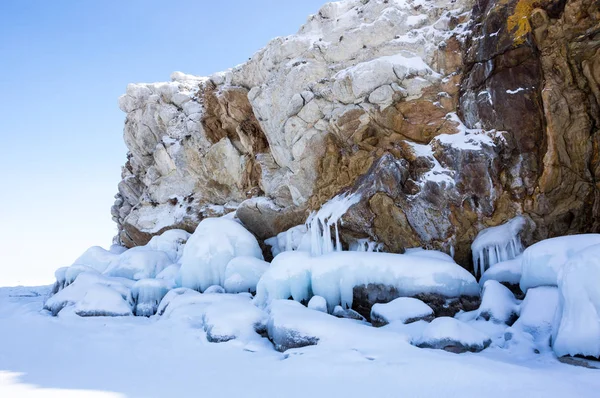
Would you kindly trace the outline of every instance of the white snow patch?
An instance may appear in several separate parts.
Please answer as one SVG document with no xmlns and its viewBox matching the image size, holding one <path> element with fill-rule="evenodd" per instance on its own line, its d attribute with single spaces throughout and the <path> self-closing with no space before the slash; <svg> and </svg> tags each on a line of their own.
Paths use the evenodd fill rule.
<svg viewBox="0 0 600 398">
<path fill-rule="evenodd" d="M 433 316 L 434 312 L 429 306 L 420 300 L 408 297 L 400 297 L 388 303 L 382 304 L 374 304 L 371 310 L 370 316 L 373 323 L 381 325 L 396 322 L 407 323 L 407 321 L 416 321 L 428 317 Z"/>
</svg>

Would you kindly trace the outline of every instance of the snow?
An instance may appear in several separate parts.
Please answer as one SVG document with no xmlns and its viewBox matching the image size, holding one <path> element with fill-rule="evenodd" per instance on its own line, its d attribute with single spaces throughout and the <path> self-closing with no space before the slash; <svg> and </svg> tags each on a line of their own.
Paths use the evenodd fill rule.
<svg viewBox="0 0 600 398">
<path fill-rule="evenodd" d="M 132 315 L 131 304 L 124 299 L 120 293 L 110 287 L 102 285 L 95 285 L 89 288 L 81 300 L 76 302 L 74 307 L 74 311 L 77 315 L 85 317 L 88 316 L 127 316 Z"/>
<path fill-rule="evenodd" d="M 267 315 L 255 306 L 252 303 L 247 297 L 241 296 L 234 300 L 226 300 L 222 302 L 218 302 L 208 307 L 204 315 L 203 321 L 208 340 L 214 342 L 222 342 L 237 339 L 247 342 L 261 339 L 256 331 L 266 331 L 266 325 Z"/>
<path fill-rule="evenodd" d="M 467 351 L 480 351 L 488 347 L 491 343 L 491 339 L 485 334 L 465 323 L 453 318 L 447 317 L 440 317 L 433 320 L 430 324 L 425 327 L 421 336 L 412 343 L 423 348 L 433 348 L 442 349 L 452 347 L 458 347 Z"/>
<path fill-rule="evenodd" d="M 135 280 L 153 278 L 161 272 L 167 267 L 173 263 L 166 252 L 154 250 L 143 247 L 134 247 L 124 252 L 115 259 L 103 273 L 108 276 L 119 277 Z"/>
<path fill-rule="evenodd" d="M 485 271 L 480 280 L 480 284 L 482 287 L 487 280 L 494 280 L 500 282 L 508 283 L 512 285 L 518 285 L 521 279 L 522 267 L 522 255 L 519 255 L 514 259 L 497 263 L 492 267 Z"/>
<path fill-rule="evenodd" d="M 480 231 L 473 242 L 471 246 L 475 274 L 482 275 L 487 269 L 500 262 L 511 260 L 518 256 L 523 250 L 520 234 L 526 223 L 525 217 L 517 216 L 504 224 L 494 227 L 487 228 Z"/>
<path fill-rule="evenodd" d="M 224 286 L 225 290 L 229 293 L 256 292 L 256 287 L 262 275 L 266 272 L 270 265 L 269 263 L 255 257 L 243 256 L 232 258 L 226 266 Z"/>
<path fill-rule="evenodd" d="M 67 306 L 75 305 L 85 298 L 86 294 L 93 288 L 97 286 L 102 286 L 110 288 L 118 293 L 124 299 L 128 302 L 133 302 L 131 298 L 130 286 L 127 281 L 121 278 L 111 278 L 95 273 L 84 272 L 78 275 L 77 279 L 71 284 L 62 290 L 48 298 L 44 304 L 44 308 L 50 311 L 52 315 L 56 315 Z M 88 299 L 88 303 L 92 300 Z M 103 304 L 99 303 L 100 307 Z"/>
<path fill-rule="evenodd" d="M 307 234 L 308 230 L 307 226 L 303 224 L 293 227 L 286 231 L 280 233 L 276 236 L 265 240 L 265 244 L 271 246 L 271 251 L 274 257 L 282 252 L 287 251 L 299 250 L 304 237 Z"/>
<path fill-rule="evenodd" d="M 521 290 L 524 292 L 530 288 L 540 286 L 557 286 L 558 280 L 558 273 L 561 267 L 576 253 L 588 247 L 595 245 L 600 244 L 600 234 L 584 234 L 580 235 L 565 236 L 548 239 L 539 242 L 527 248 L 523 253 L 522 268 L 522 277 L 520 283 Z"/>
<path fill-rule="evenodd" d="M 600 244 L 587 248 L 572 256 L 570 260 L 563 266 L 558 275 L 559 303 L 555 319 L 555 332 L 553 338 L 553 349 L 558 356 L 571 355 L 580 355 L 600 358 Z"/>
<path fill-rule="evenodd" d="M 133 299 L 135 303 L 134 312 L 135 316 L 151 316 L 155 314 L 159 304 L 166 294 L 174 286 L 167 281 L 160 279 L 143 279 L 136 282 L 131 289 Z"/>
<path fill-rule="evenodd" d="M 492 321 L 498 323 L 505 323 L 511 325 L 517 318 L 519 314 L 519 306 L 512 292 L 505 286 L 494 280 L 489 280 L 483 285 L 482 300 L 478 313 L 478 318 Z"/>
<path fill-rule="evenodd" d="M 520 314 L 518 319 L 512 327 L 507 329 L 506 336 L 510 345 L 524 342 L 539 351 L 549 350 L 552 333 L 554 317 L 558 306 L 558 288 L 549 286 L 543 286 L 529 289 L 520 307 Z M 525 333 L 531 337 L 527 339 L 522 338 L 518 333 Z"/>
<path fill-rule="evenodd" d="M 397 254 L 370 252 L 340 252 L 314 257 L 304 251 L 283 252 L 273 260 L 271 266 L 258 283 L 256 300 L 259 305 L 267 305 L 271 300 L 292 298 L 297 301 L 307 301 L 314 295 L 319 295 L 325 298 L 331 311 L 337 304 L 348 308 L 352 307 L 353 287 L 372 283 L 395 287 L 401 296 L 413 296 L 420 293 L 436 293 L 447 297 L 478 296 L 480 289 L 474 277 L 467 271 L 455 263 L 431 258 Z"/>
<path fill-rule="evenodd" d="M 328 201 L 320 208 L 318 212 L 312 214 L 307 221 L 307 236 L 310 237 L 310 250 L 313 255 L 316 256 L 342 250 L 338 230 L 338 223 L 342 217 L 350 207 L 360 201 L 360 195 L 353 194 L 351 195 L 339 195 Z M 333 227 L 334 233 L 333 238 L 331 231 Z"/>
<path fill-rule="evenodd" d="M 307 308 L 326 313 L 328 312 L 327 305 L 327 301 L 323 297 L 316 295 L 309 300 L 309 301 L 307 305 Z"/>
<path fill-rule="evenodd" d="M 115 251 L 108 251 L 99 246 L 95 246 L 88 249 L 78 258 L 74 261 L 73 265 L 81 265 L 88 266 L 95 269 L 99 272 L 104 272 L 109 265 L 113 261 L 117 258 L 120 253 L 115 253 Z"/>
<path fill-rule="evenodd" d="M 406 255 L 420 257 L 431 258 L 450 262 L 455 263 L 454 259 L 449 255 L 443 252 L 436 250 L 428 250 L 421 248 L 407 248 L 404 254 Z"/>
<path fill-rule="evenodd" d="M 181 260 L 181 268 L 180 273 L 182 286 L 202 291 L 212 285 L 224 286 L 226 270 L 229 261 L 235 257 L 248 256 L 263 260 L 261 249 L 255 237 L 237 222 L 226 218 L 208 218 L 201 221 L 195 231 L 186 243 Z"/>
<path fill-rule="evenodd" d="M 182 397 L 200 389 L 207 396 L 243 396 L 248 398 L 279 397 L 283 390 L 288 398 L 345 396 L 350 398 L 370 396 L 395 397 L 400 390 L 405 396 L 424 397 L 458 396 L 467 398 L 519 396 L 526 394 L 537 397 L 596 397 L 600 386 L 597 371 L 560 364 L 550 353 L 530 354 L 518 358 L 498 348 L 489 348 L 478 354 L 456 355 L 437 350 L 423 350 L 407 344 L 407 330 L 422 327 L 425 322 L 403 325 L 391 324 L 381 328 L 373 328 L 345 319 L 339 319 L 303 307 L 291 309 L 284 304 L 277 324 L 297 325 L 310 334 L 319 337 L 319 345 L 290 350 L 283 354 L 264 346 L 256 347 L 262 339 L 252 345 L 234 340 L 220 345 L 207 342 L 204 330 L 180 319 L 133 317 L 102 318 L 52 317 L 39 310 L 51 287 L 21 287 L 17 288 L 0 288 L 0 340 L 6 343 L 0 345 L 0 397 L 51 397 Z M 194 291 L 181 289 L 196 297 L 202 295 Z M 364 379 L 368 374 L 368 382 L 355 382 Z"/>
<path fill-rule="evenodd" d="M 186 231 L 177 229 L 171 229 L 173 230 L 168 230 L 159 235 L 152 237 L 146 246 L 149 250 L 161 251 L 165 252 L 169 257 L 172 263 L 176 263 L 181 257 L 183 253 L 183 247 L 191 235 L 191 234 Z"/>
<path fill-rule="evenodd" d="M 388 303 L 382 304 L 374 304 L 371 310 L 370 316 L 371 320 L 374 325 L 381 326 L 394 322 L 400 322 L 404 324 L 414 322 L 424 318 L 433 317 L 434 313 L 432 309 L 426 304 L 420 300 L 408 297 L 400 297 Z"/>
</svg>

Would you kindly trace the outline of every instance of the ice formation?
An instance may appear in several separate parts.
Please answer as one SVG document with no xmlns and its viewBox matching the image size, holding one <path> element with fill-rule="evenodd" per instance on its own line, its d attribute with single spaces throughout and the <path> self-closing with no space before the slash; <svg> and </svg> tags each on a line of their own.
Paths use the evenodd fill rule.
<svg viewBox="0 0 600 398">
<path fill-rule="evenodd" d="M 172 260 L 169 258 L 168 254 L 162 251 L 154 250 L 144 247 L 135 247 L 124 252 L 111 262 L 108 268 L 103 273 L 108 276 L 119 277 L 135 280 L 153 278 L 161 272 L 167 267 L 172 264 Z"/>
<path fill-rule="evenodd" d="M 93 246 L 88 249 L 78 258 L 74 261 L 73 265 L 83 265 L 88 266 L 93 268 L 99 272 L 104 272 L 113 261 L 121 254 L 117 252 L 121 249 L 114 248 L 115 251 L 108 251 L 98 246 Z"/>
<path fill-rule="evenodd" d="M 227 264 L 225 274 L 224 286 L 223 286 L 228 293 L 256 292 L 256 287 L 262 275 L 266 272 L 270 265 L 269 263 L 255 257 L 241 256 L 234 258 Z"/>
<path fill-rule="evenodd" d="M 301 245 L 305 240 L 307 242 L 309 247 L 310 242 L 303 238 L 307 235 L 308 229 L 305 224 L 293 227 L 286 231 L 280 233 L 276 236 L 265 240 L 265 244 L 271 246 L 271 251 L 274 257 L 285 251 L 304 250 Z M 308 246 L 307 250 L 311 250 Z"/>
<path fill-rule="evenodd" d="M 170 258 L 172 263 L 176 263 L 181 258 L 185 244 L 191 235 L 187 231 L 176 229 L 164 231 L 161 235 L 154 236 L 145 247 L 152 250 L 165 252 Z"/>
<path fill-rule="evenodd" d="M 498 323 L 505 323 L 512 326 L 519 314 L 519 306 L 512 292 L 505 286 L 494 280 L 489 280 L 483 285 L 482 300 L 478 313 L 478 319 L 483 319 L 492 321 Z"/>
<path fill-rule="evenodd" d="M 255 237 L 237 222 L 224 218 L 208 218 L 201 221 L 196 230 L 186 243 L 181 260 L 181 268 L 180 273 L 182 286 L 202 291 L 212 285 L 218 285 L 223 286 L 225 279 L 226 268 L 231 259 L 241 256 L 248 256 L 263 260 L 261 249 Z"/>
<path fill-rule="evenodd" d="M 353 195 L 343 194 L 335 197 L 323 205 L 318 212 L 312 214 L 307 221 L 307 226 L 308 230 L 307 234 L 310 238 L 310 250 L 313 256 L 318 256 L 336 251 L 338 252 L 342 251 L 342 246 L 339 238 L 338 223 L 349 208 L 360 201 L 360 195 L 352 194 Z M 332 237 L 332 229 L 334 230 Z"/>
<path fill-rule="evenodd" d="M 104 276 L 98 273 L 83 272 L 79 274 L 75 281 L 71 284 L 55 294 L 49 297 L 44 304 L 44 308 L 50 311 L 53 315 L 57 315 L 62 309 L 68 306 L 75 305 L 82 300 L 93 287 L 102 286 L 109 288 L 116 292 L 127 302 L 133 304 L 130 288 L 134 282 L 121 278 L 112 278 Z M 94 301 L 88 297 L 86 310 L 89 310 L 92 302 L 102 305 L 99 301 Z"/>
<path fill-rule="evenodd" d="M 320 297 L 322 296 L 314 295 L 309 301 L 307 305 L 307 308 L 326 313 L 328 312 L 327 303 L 325 299 L 326 298 Z"/>
<path fill-rule="evenodd" d="M 144 316 L 148 317 L 155 314 L 162 299 L 173 286 L 172 284 L 164 280 L 158 279 L 143 279 L 136 282 L 133 286 L 131 292 L 135 304 L 134 309 L 134 314 L 137 316 Z"/>
<path fill-rule="evenodd" d="M 382 326 L 393 322 L 410 323 L 423 319 L 429 318 L 433 318 L 434 314 L 433 310 L 426 304 L 420 300 L 408 297 L 400 297 L 388 303 L 382 304 L 374 304 L 371 310 L 370 318 L 374 326 Z"/>
<path fill-rule="evenodd" d="M 558 275 L 559 303 L 555 318 L 555 323 L 553 339 L 553 350 L 559 356 L 569 355 L 573 356 L 578 355 L 594 357 L 600 359 L 600 244 L 589 247 L 572 256 L 570 260 L 563 266 Z"/>
<path fill-rule="evenodd" d="M 78 315 L 83 317 L 88 316 L 128 316 L 132 315 L 131 303 L 126 300 L 121 294 L 112 288 L 104 285 L 97 284 L 88 289 L 82 299 L 76 302 L 74 308 L 74 312 Z"/>
<path fill-rule="evenodd" d="M 497 263 L 513 259 L 519 255 L 523 250 L 520 235 L 526 223 L 525 217 L 517 216 L 506 223 L 499 226 L 487 228 L 480 231 L 471 246 L 475 275 L 481 275 L 489 268 Z"/>
<path fill-rule="evenodd" d="M 588 247 L 595 245 L 600 244 L 600 234 L 583 234 L 579 235 L 564 236 L 548 239 L 539 242 L 526 249 L 523 254 L 522 267 L 522 275 L 520 283 L 521 290 L 524 292 L 530 288 L 540 286 L 557 286 L 557 278 L 560 268 L 576 253 Z"/>
<path fill-rule="evenodd" d="M 354 287 L 371 283 L 392 286 L 397 289 L 401 296 L 411 296 L 421 293 L 435 293 L 447 297 L 478 296 L 481 290 L 474 277 L 456 263 L 430 258 L 388 253 L 337 252 L 315 257 L 306 252 L 284 252 L 273 260 L 271 266 L 258 283 L 256 300 L 259 305 L 267 305 L 271 300 L 292 298 L 297 301 L 307 301 L 314 295 L 325 297 L 330 311 L 338 304 L 348 308 L 352 307 Z"/>
<path fill-rule="evenodd" d="M 513 285 L 518 285 L 521 279 L 522 269 L 522 255 L 519 255 L 514 259 L 497 263 L 492 267 L 485 271 L 479 282 L 482 287 L 487 280 L 495 280 L 502 283 L 507 283 Z"/>
<path fill-rule="evenodd" d="M 471 351 L 474 352 L 480 351 L 486 348 L 491 344 L 491 340 L 489 336 L 467 324 L 456 319 L 448 317 L 440 317 L 435 319 L 428 325 L 424 329 L 422 335 L 412 343 L 418 346 L 424 348 L 446 349 L 455 352 Z"/>
</svg>

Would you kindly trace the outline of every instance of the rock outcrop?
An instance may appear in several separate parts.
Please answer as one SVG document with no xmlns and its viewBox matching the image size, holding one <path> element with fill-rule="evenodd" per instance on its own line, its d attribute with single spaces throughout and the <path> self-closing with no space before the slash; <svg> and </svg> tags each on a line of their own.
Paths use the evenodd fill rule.
<svg viewBox="0 0 600 398">
<path fill-rule="evenodd" d="M 262 240 L 302 223 L 308 214 L 342 191 L 351 191 L 362 198 L 345 214 L 340 232 L 344 245 L 364 238 L 381 244 L 385 251 L 402 252 L 408 247 L 421 246 L 453 253 L 460 264 L 469 266 L 471 241 L 482 228 L 500 224 L 520 213 L 534 226 L 522 236 L 526 244 L 555 235 L 598 230 L 600 174 L 600 9 L 595 0 L 566 0 L 534 2 L 530 0 L 348 0 L 327 4 L 294 35 L 275 39 L 242 66 L 204 78 L 175 73 L 170 83 L 130 84 L 119 105 L 127 115 L 124 134 L 129 151 L 112 214 L 119 227 L 118 241 L 129 247 L 144 244 L 154 235 L 172 227 L 192 231 L 201 219 L 236 211 L 239 219 Z"/>
</svg>

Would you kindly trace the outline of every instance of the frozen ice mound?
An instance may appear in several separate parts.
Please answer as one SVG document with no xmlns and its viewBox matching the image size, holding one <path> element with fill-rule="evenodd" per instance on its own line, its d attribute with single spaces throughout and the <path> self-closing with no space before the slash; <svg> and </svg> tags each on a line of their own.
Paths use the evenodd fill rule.
<svg viewBox="0 0 600 398">
<path fill-rule="evenodd" d="M 179 278 L 180 266 L 179 264 L 173 264 L 163 269 L 158 275 L 157 273 L 156 279 L 161 279 L 174 286 L 179 286 L 180 284 Z"/>
<path fill-rule="evenodd" d="M 301 245 L 308 231 L 307 225 L 302 224 L 291 228 L 288 230 L 280 233 L 276 236 L 265 240 L 265 243 L 271 247 L 271 252 L 274 257 L 283 252 L 287 251 L 302 250 Z M 305 249 L 310 252 L 310 246 Z"/>
<path fill-rule="evenodd" d="M 113 251 L 108 251 L 98 246 L 93 246 L 88 249 L 78 258 L 74 261 L 73 265 L 81 265 L 88 266 L 94 269 L 99 272 L 104 272 L 108 267 L 120 254 Z"/>
<path fill-rule="evenodd" d="M 475 275 L 481 275 L 489 268 L 497 263 L 513 259 L 523 252 L 523 246 L 521 242 L 520 235 L 526 224 L 525 218 L 521 216 L 517 216 L 504 224 L 494 227 L 487 228 L 480 231 L 471 245 Z"/>
<path fill-rule="evenodd" d="M 182 286 L 191 288 L 195 290 L 203 291 L 211 285 L 224 285 L 227 265 L 234 257 L 247 256 L 263 260 L 262 252 L 256 238 L 240 224 L 232 220 L 224 218 L 208 218 L 201 221 L 196 230 L 186 243 L 181 260 L 181 268 L 180 273 Z"/>
<path fill-rule="evenodd" d="M 482 287 L 487 280 L 494 280 L 502 283 L 506 283 L 512 285 L 519 285 L 521 279 L 522 269 L 522 255 L 515 257 L 514 259 L 497 263 L 485 271 L 479 282 Z"/>
<path fill-rule="evenodd" d="M 110 316 L 108 317 L 127 316 L 132 315 L 131 303 L 126 300 L 121 294 L 112 288 L 104 285 L 97 284 L 90 287 L 85 294 L 82 299 L 76 302 L 74 308 L 74 312 L 80 316 L 85 317 Z"/>
<path fill-rule="evenodd" d="M 398 346 L 406 347 L 410 339 L 408 336 L 375 328 L 351 319 L 338 318 L 319 311 L 312 310 L 295 301 L 289 300 L 274 300 L 267 309 L 268 315 L 267 330 L 268 336 L 278 351 L 283 352 L 289 350 L 318 344 L 333 347 L 342 347 L 361 350 L 366 347 L 371 348 L 385 346 L 388 350 Z"/>
<path fill-rule="evenodd" d="M 589 247 L 572 256 L 570 260 L 563 266 L 558 275 L 559 304 L 556 313 L 553 340 L 553 350 L 559 357 L 569 355 L 573 356 L 578 355 L 600 358 L 600 244 Z"/>
<path fill-rule="evenodd" d="M 477 318 L 504 324 L 511 325 L 515 322 L 519 315 L 519 305 L 512 292 L 505 286 L 494 280 L 489 280 L 483 285 L 482 297 L 482 301 L 479 309 Z"/>
<path fill-rule="evenodd" d="M 204 328 L 206 332 L 208 341 L 213 342 L 225 342 L 235 339 L 239 339 L 245 341 L 250 341 L 262 337 L 258 334 L 266 334 L 266 328 L 267 314 L 254 305 L 248 297 L 239 295 L 235 300 L 227 300 L 220 302 L 216 302 L 212 305 L 207 307 L 204 316 Z"/>
<path fill-rule="evenodd" d="M 144 316 L 148 317 L 154 315 L 156 312 L 159 304 L 163 298 L 173 286 L 172 284 L 167 281 L 159 279 L 143 279 L 136 282 L 133 286 L 131 290 L 134 303 L 134 314 L 137 316 Z"/>
<path fill-rule="evenodd" d="M 120 277 L 135 280 L 154 278 L 167 267 L 173 263 L 166 253 L 162 251 L 152 250 L 145 247 L 134 247 L 124 252 L 111 262 L 108 268 L 104 271 L 104 275 L 115 277 Z"/>
<path fill-rule="evenodd" d="M 370 316 L 373 326 L 383 326 L 393 322 L 400 322 L 404 324 L 415 322 L 421 320 L 432 320 L 434 316 L 434 310 L 422 301 L 414 298 L 406 297 L 400 297 L 388 303 L 380 303 L 373 305 Z"/>
<path fill-rule="evenodd" d="M 110 278 L 97 273 L 84 272 L 78 275 L 75 281 L 71 284 L 47 299 L 44 305 L 44 309 L 48 310 L 55 316 L 64 308 L 68 306 L 75 305 L 82 300 L 91 289 L 97 286 L 103 286 L 111 289 L 116 292 L 128 303 L 133 304 L 130 290 L 133 282 L 120 278 Z M 87 302 L 92 302 L 91 297 Z M 99 297 L 97 294 L 95 297 Z"/>
<path fill-rule="evenodd" d="M 145 247 L 152 250 L 165 252 L 169 257 L 172 263 L 177 263 L 182 255 L 185 244 L 191 235 L 189 232 L 178 229 L 171 229 L 173 230 L 168 230 L 159 235 L 152 237 L 151 239 Z"/>
<path fill-rule="evenodd" d="M 456 263 L 432 258 L 387 253 L 367 252 L 338 252 L 315 257 L 306 252 L 294 251 L 282 253 L 275 258 L 270 267 L 258 283 L 256 301 L 259 305 L 266 306 L 270 301 L 292 297 L 295 301 L 306 302 L 315 294 L 326 298 L 329 312 L 337 305 L 347 308 L 352 308 L 354 287 L 371 284 L 382 284 L 397 289 L 399 295 L 408 297 L 423 293 L 433 293 L 450 298 L 464 296 L 479 296 L 480 288 L 474 277 Z"/>
<path fill-rule="evenodd" d="M 366 318 L 354 310 L 352 309 L 346 308 L 342 308 L 344 307 L 337 305 L 333 310 L 331 315 L 332 315 L 338 318 L 342 318 L 349 319 L 361 322 L 363 323 L 367 323 L 367 322 Z"/>
<path fill-rule="evenodd" d="M 520 315 L 516 322 L 509 328 L 505 331 L 505 338 L 509 346 L 523 344 L 529 347 L 530 350 L 547 351 L 550 347 L 554 319 L 558 305 L 558 288 L 550 286 L 543 286 L 535 288 L 530 288 L 520 306 Z"/>
<path fill-rule="evenodd" d="M 264 273 L 265 273 L 271 264 L 255 257 L 243 256 L 233 258 L 227 265 L 225 273 L 224 288 L 229 293 L 233 293 L 248 292 L 255 293 L 258 282 Z"/>
<path fill-rule="evenodd" d="M 195 296 L 201 294 L 196 291 L 188 288 L 176 288 L 169 291 L 163 298 L 159 304 L 157 308 L 156 315 L 162 316 L 170 305 L 174 300 L 176 298 L 180 296 Z"/>
<path fill-rule="evenodd" d="M 326 313 L 328 312 L 326 299 L 320 296 L 316 295 L 309 300 L 309 301 L 307 305 L 307 308 Z"/>
<path fill-rule="evenodd" d="M 576 253 L 588 247 L 600 244 L 600 234 L 583 234 L 579 235 L 575 235 L 552 238 L 541 241 L 527 248 L 523 253 L 522 268 L 522 275 L 520 283 L 521 290 L 524 292 L 529 288 L 541 286 L 557 286 L 557 278 L 560 268 Z"/>
<path fill-rule="evenodd" d="M 455 263 L 454 259 L 449 255 L 441 251 L 435 250 L 428 250 L 421 248 L 410 248 L 406 249 L 404 254 L 411 256 L 429 258 Z"/>
<path fill-rule="evenodd" d="M 491 344 L 491 340 L 489 336 L 466 323 L 460 321 L 454 318 L 446 317 L 441 317 L 435 319 L 424 328 L 422 335 L 413 342 L 417 346 L 421 348 L 428 348 L 441 349 L 455 353 L 472 352 L 479 352 L 486 348 Z"/>
</svg>

